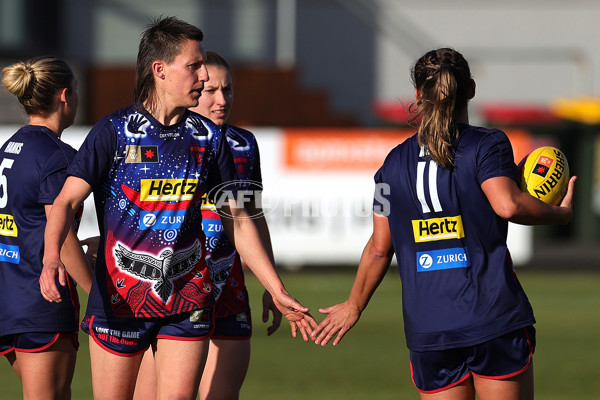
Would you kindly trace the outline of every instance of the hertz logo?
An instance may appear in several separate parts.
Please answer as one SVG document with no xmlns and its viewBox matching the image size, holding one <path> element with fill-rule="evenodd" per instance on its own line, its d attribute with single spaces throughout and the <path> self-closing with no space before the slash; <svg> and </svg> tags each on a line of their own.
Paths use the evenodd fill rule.
<svg viewBox="0 0 600 400">
<path fill-rule="evenodd" d="M 415 242 L 421 242 L 442 240 L 451 239 L 458 239 L 464 237 L 464 231 L 461 216 L 457 216 L 453 217 L 435 218 L 424 220 L 412 220 Z"/>
<path fill-rule="evenodd" d="M 198 186 L 198 179 L 141 179 L 140 198 L 143 201 L 169 201 L 167 200 L 177 201 L 192 200 Z"/>
<path fill-rule="evenodd" d="M 201 204 L 202 210 L 207 210 L 216 211 L 216 207 L 213 201 L 209 198 L 208 197 L 206 193 L 202 196 L 201 200 Z"/>
<path fill-rule="evenodd" d="M 4 214 L 0 214 L 0 235 L 4 236 L 17 237 L 18 235 L 18 231 L 17 226 L 12 215 Z"/>
</svg>

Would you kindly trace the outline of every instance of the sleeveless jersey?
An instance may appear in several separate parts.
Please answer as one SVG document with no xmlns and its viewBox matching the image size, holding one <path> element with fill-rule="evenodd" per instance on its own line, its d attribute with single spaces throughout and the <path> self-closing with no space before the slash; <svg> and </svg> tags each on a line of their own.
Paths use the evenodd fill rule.
<svg viewBox="0 0 600 400">
<path fill-rule="evenodd" d="M 487 179 L 504 176 L 516 179 L 516 169 L 509 140 L 502 131 L 462 125 L 455 147 L 454 168 L 439 168 L 419 146 L 416 134 L 392 150 L 375 176 L 376 185 L 374 212 L 387 215 L 402 282 L 403 313 L 407 346 L 414 351 L 437 350 L 474 345 L 535 323 L 532 308 L 514 272 L 506 243 L 508 222 L 495 213 L 480 186 Z"/>
<path fill-rule="evenodd" d="M 205 202 L 203 206 L 203 229 L 206 236 L 207 258 L 207 263 L 219 272 L 213 277 L 214 295 L 217 300 L 214 313 L 215 318 L 222 318 L 248 311 L 249 304 L 240 257 L 234 246 L 229 240 L 224 230 L 220 219 L 213 202 Z M 232 153 L 237 173 L 237 179 L 250 182 L 249 189 L 260 191 L 262 179 L 261 174 L 259 152 L 255 137 L 251 132 L 240 128 L 228 125 L 223 125 L 222 130 L 226 137 Z"/>
<path fill-rule="evenodd" d="M 73 148 L 59 139 L 55 133 L 45 127 L 27 125 L 17 132 L 0 148 L 0 336 L 26 332 L 78 332 L 79 304 L 74 281 L 67 274 L 67 287 L 57 286 L 63 299 L 61 303 L 51 303 L 44 299 L 40 293 L 39 280 L 43 265 L 44 233 L 46 222 L 45 204 L 52 204 L 62 188 L 66 177 L 66 169 L 76 153 Z"/>
<path fill-rule="evenodd" d="M 201 210 L 202 196 L 222 183 L 236 179 L 230 150 L 222 138 L 221 130 L 208 119 L 187 110 L 181 121 L 171 126 L 163 126 L 139 105 L 133 105 L 106 116 L 95 125 L 82 145 L 67 173 L 84 179 L 93 189 L 100 233 L 100 243 L 92 288 L 86 313 L 102 316 L 125 318 L 135 317 L 146 318 L 162 317 L 212 306 L 211 293 L 211 272 L 205 261 L 205 238 L 201 228 L 202 218 Z"/>
</svg>

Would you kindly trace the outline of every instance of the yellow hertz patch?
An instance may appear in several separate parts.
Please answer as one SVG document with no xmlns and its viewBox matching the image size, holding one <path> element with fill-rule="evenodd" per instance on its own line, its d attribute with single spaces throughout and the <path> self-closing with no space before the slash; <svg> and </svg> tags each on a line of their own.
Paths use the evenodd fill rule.
<svg viewBox="0 0 600 400">
<path fill-rule="evenodd" d="M 4 214 L 0 214 L 0 235 L 5 236 L 18 237 L 18 231 L 17 226 L 12 215 Z"/>
<path fill-rule="evenodd" d="M 198 179 L 141 179 L 140 198 L 143 201 L 177 201 L 192 200 L 194 194 L 198 186 Z"/>
<path fill-rule="evenodd" d="M 421 242 L 442 240 L 451 239 L 456 239 L 464 237 L 464 230 L 461 216 L 457 216 L 453 217 L 435 218 L 423 220 L 412 220 L 415 242 Z"/>
<path fill-rule="evenodd" d="M 201 201 L 202 201 L 201 205 L 201 209 L 203 210 L 207 210 L 216 211 L 216 207 L 213 201 L 212 201 L 208 198 L 206 193 L 202 196 Z"/>
</svg>

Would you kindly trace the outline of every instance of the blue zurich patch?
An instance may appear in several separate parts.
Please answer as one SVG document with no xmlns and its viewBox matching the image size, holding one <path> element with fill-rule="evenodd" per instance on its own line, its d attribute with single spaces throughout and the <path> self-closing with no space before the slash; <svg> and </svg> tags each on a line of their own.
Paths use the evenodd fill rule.
<svg viewBox="0 0 600 400">
<path fill-rule="evenodd" d="M 423 252 L 417 252 L 416 256 L 417 266 L 417 271 L 422 272 L 447 269 L 460 268 L 465 268 L 471 265 L 466 248 L 449 248 L 451 249 L 434 250 Z"/>
<path fill-rule="evenodd" d="M 5 244 L 0 244 L 0 261 L 11 262 L 9 263 L 19 264 L 20 260 L 20 251 L 18 246 L 7 245 Z"/>
</svg>

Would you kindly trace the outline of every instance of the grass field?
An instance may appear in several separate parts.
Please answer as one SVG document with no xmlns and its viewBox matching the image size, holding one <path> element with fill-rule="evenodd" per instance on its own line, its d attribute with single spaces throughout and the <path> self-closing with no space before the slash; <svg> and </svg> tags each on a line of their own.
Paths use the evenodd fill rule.
<svg viewBox="0 0 600 400">
<path fill-rule="evenodd" d="M 254 312 L 254 331 L 251 366 L 240 397 L 244 400 L 268 399 L 304 400 L 308 398 L 317 399 L 417 399 L 418 395 L 411 382 L 406 348 L 402 328 L 400 292 L 400 282 L 396 272 L 392 271 L 386 277 L 359 322 L 338 347 L 322 347 L 291 338 L 287 322 L 271 337 L 266 336 L 266 325 L 261 322 L 260 296 L 263 291 L 254 277 L 249 273 L 247 279 Z M 588 272 L 546 271 L 520 269 L 519 276 L 533 305 L 537 320 L 537 350 L 534 358 L 536 382 L 536 398 L 544 400 L 600 399 L 600 273 Z M 316 318 L 320 320 L 317 309 L 342 301 L 346 298 L 354 277 L 354 270 L 306 270 L 299 272 L 283 272 L 282 277 L 288 288 L 303 304 L 311 308 Z M 81 346 L 76 373 L 72 387 L 74 399 L 91 399 L 91 384 L 86 335 L 80 334 Z M 21 398 L 20 383 L 6 361 L 0 363 L 0 400 Z"/>
</svg>

